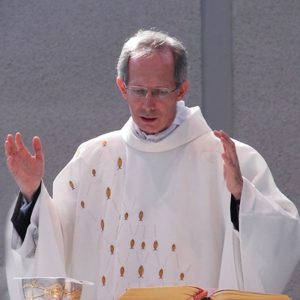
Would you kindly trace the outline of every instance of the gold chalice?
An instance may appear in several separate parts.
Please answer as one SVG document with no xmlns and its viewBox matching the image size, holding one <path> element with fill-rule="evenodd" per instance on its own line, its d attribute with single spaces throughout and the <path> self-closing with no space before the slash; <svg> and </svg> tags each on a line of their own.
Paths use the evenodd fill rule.
<svg viewBox="0 0 300 300">
<path fill-rule="evenodd" d="M 24 295 L 24 300 L 80 300 L 82 292 L 82 287 L 84 283 L 92 284 L 88 282 L 84 282 L 76 280 L 70 278 L 58 277 L 30 277 L 26 278 L 17 278 L 21 280 L 23 293 Z"/>
</svg>

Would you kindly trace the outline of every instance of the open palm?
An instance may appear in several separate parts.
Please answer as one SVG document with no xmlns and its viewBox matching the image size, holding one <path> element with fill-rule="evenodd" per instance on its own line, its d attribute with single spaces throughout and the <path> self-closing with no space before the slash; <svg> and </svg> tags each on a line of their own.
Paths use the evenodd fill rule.
<svg viewBox="0 0 300 300">
<path fill-rule="evenodd" d="M 44 156 L 41 142 L 39 137 L 33 137 L 32 144 L 34 153 L 32 155 L 23 142 L 22 135 L 18 132 L 15 136 L 15 138 L 12 134 L 8 134 L 6 141 L 4 146 L 7 159 L 7 164 L 8 168 L 26 199 L 30 201 L 34 193 L 38 188 L 44 174 Z"/>
</svg>

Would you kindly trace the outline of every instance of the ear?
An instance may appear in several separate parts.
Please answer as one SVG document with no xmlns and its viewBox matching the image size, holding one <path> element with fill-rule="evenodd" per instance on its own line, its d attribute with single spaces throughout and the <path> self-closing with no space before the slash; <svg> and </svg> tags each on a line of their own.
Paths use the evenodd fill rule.
<svg viewBox="0 0 300 300">
<path fill-rule="evenodd" d="M 181 85 L 178 90 L 177 99 L 177 101 L 182 100 L 187 92 L 189 88 L 189 81 L 187 80 L 185 80 Z"/>
<path fill-rule="evenodd" d="M 127 93 L 123 80 L 119 78 L 116 78 L 116 83 L 124 99 L 127 99 Z"/>
</svg>

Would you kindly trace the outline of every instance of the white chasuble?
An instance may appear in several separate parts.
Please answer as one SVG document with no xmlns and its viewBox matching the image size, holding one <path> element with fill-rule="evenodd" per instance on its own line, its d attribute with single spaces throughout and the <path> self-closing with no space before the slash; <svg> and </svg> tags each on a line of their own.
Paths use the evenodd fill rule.
<svg viewBox="0 0 300 300">
<path fill-rule="evenodd" d="M 192 114 L 173 133 L 157 143 L 151 143 L 140 140 L 132 132 L 131 118 L 121 130 L 101 136 L 82 144 L 69 164 L 63 169 L 54 182 L 53 200 L 43 188 L 33 214 L 31 227 L 36 230 L 28 230 L 25 242 L 16 251 L 23 260 L 32 263 L 31 274 L 36 276 L 65 275 L 81 280 L 93 281 L 95 286 L 85 286 L 82 298 L 87 300 L 106 299 L 116 299 L 129 287 L 176 285 L 193 285 L 205 288 L 232 288 L 268 292 L 281 292 L 299 259 L 300 249 L 300 228 L 297 209 L 276 187 L 266 164 L 260 155 L 251 147 L 236 141 L 237 150 L 244 182 L 239 217 L 240 231 L 234 230 L 230 216 L 230 194 L 227 189 L 223 175 L 222 146 L 204 120 L 199 108 L 192 108 Z M 27 274 L 28 268 L 26 263 L 17 275 Z M 38 230 L 38 238 L 36 242 L 32 236 Z"/>
</svg>

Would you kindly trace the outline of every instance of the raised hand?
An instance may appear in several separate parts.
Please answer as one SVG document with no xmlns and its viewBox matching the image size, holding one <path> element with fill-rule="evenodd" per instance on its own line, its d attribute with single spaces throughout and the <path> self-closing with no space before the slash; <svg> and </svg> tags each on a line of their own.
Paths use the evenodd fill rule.
<svg viewBox="0 0 300 300">
<path fill-rule="evenodd" d="M 237 156 L 235 144 L 225 132 L 221 130 L 219 131 L 215 130 L 214 132 L 215 136 L 219 138 L 223 145 L 224 152 L 222 156 L 224 163 L 224 176 L 228 190 L 236 199 L 240 199 L 242 191 L 243 184 L 243 180 L 239 164 L 238 156 Z"/>
<path fill-rule="evenodd" d="M 44 156 L 41 142 L 39 137 L 35 136 L 32 140 L 32 144 L 34 153 L 32 155 L 23 142 L 22 135 L 18 132 L 15 136 L 15 138 L 12 134 L 8 134 L 7 138 L 4 145 L 6 155 L 7 159 L 7 165 L 9 170 L 14 178 L 22 193 L 28 201 L 31 201 L 33 195 L 38 188 L 43 177 L 44 173 Z"/>
</svg>

